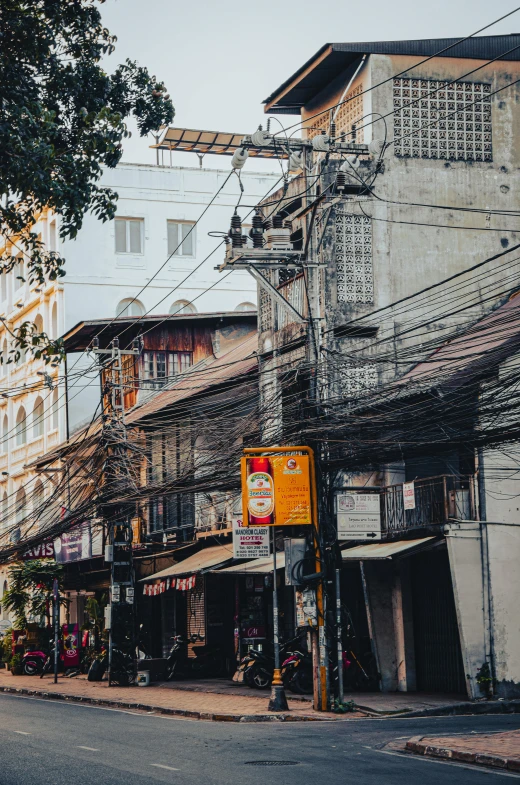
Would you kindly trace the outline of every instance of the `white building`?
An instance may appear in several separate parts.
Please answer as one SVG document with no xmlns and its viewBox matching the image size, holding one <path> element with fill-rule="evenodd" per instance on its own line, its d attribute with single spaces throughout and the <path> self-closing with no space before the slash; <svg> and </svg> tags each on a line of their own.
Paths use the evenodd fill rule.
<svg viewBox="0 0 520 785">
<path fill-rule="evenodd" d="M 115 170 L 106 170 L 101 183 L 119 193 L 116 219 L 105 223 L 88 214 L 75 240 L 59 240 L 59 218 L 45 212 L 35 228 L 50 249 L 58 251 L 66 260 L 66 277 L 43 286 L 23 282 L 25 263 L 22 256 L 13 272 L 0 277 L 0 315 L 6 322 L 0 328 L 0 347 L 6 357 L 12 342 L 10 332 L 26 321 L 35 321 L 51 338 L 57 338 L 81 320 L 143 314 L 172 314 L 184 312 L 248 310 L 256 309 L 256 285 L 246 272 L 236 272 L 219 283 L 220 274 L 214 269 L 223 259 L 222 238 L 209 236 L 209 232 L 226 233 L 237 202 L 241 201 L 240 213 L 246 226 L 248 212 L 279 181 L 279 175 L 245 172 L 241 175 L 243 194 L 237 176 L 232 174 L 228 158 L 228 168 L 219 170 L 120 163 Z M 69 358 L 69 424 L 65 415 L 65 390 L 62 369 L 46 366 L 29 353 L 17 363 L 0 366 L 0 426 L 2 433 L 0 460 L 0 545 L 2 532 L 40 503 L 51 491 L 52 479 L 25 469 L 26 465 L 65 439 L 74 428 L 90 419 L 100 398 L 97 372 L 83 373 L 93 362 L 82 356 Z M 0 604 L 6 578 L 0 575 Z"/>
</svg>

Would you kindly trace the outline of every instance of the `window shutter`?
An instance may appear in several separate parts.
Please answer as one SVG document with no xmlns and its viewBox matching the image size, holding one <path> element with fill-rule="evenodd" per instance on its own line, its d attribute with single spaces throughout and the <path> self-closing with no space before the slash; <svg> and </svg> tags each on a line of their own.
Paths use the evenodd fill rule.
<svg viewBox="0 0 520 785">
<path fill-rule="evenodd" d="M 180 249 L 178 249 L 179 239 L 178 224 L 172 221 L 168 221 L 167 225 L 168 237 L 168 255 L 179 255 Z"/>
<path fill-rule="evenodd" d="M 122 219 L 115 219 L 115 231 L 116 253 L 124 253 L 127 251 L 126 242 L 126 220 Z"/>
</svg>

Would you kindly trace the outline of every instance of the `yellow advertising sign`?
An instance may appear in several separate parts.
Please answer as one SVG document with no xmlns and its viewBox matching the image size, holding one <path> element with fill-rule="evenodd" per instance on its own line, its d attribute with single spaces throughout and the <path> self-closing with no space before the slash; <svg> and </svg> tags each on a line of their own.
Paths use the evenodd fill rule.
<svg viewBox="0 0 520 785">
<path fill-rule="evenodd" d="M 277 455 L 242 458 L 242 490 L 244 517 L 244 526 L 290 525 L 307 525 L 312 524 L 309 457 L 305 455 Z"/>
</svg>

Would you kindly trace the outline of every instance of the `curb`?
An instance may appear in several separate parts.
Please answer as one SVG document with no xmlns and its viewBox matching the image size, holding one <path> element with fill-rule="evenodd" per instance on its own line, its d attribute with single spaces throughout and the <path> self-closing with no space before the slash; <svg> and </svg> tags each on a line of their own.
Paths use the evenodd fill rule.
<svg viewBox="0 0 520 785">
<path fill-rule="evenodd" d="M 428 737 L 415 736 L 406 742 L 405 749 L 409 752 L 425 756 L 458 762 L 471 763 L 477 765 L 503 769 L 516 772 L 520 772 L 520 757 L 512 758 L 508 758 L 496 755 L 483 753 L 474 753 L 466 751 L 435 746 L 428 744 Z"/>
<path fill-rule="evenodd" d="M 406 717 L 414 717 L 470 715 L 499 714 L 513 714 L 520 713 L 520 699 L 513 699 L 509 700 L 465 702 L 421 710 L 408 711 L 398 714 L 392 713 L 393 716 Z"/>
<path fill-rule="evenodd" d="M 91 705 L 102 707 L 136 710 L 200 720 L 222 722 L 332 722 L 338 721 L 339 717 L 301 716 L 282 713 L 278 714 L 270 714 L 254 715 L 210 713 L 170 708 L 146 704 L 80 696 L 56 692 L 47 692 L 40 690 L 0 686 L 0 693 L 20 695 L 31 697 L 39 697 L 49 700 L 53 700 Z"/>
</svg>

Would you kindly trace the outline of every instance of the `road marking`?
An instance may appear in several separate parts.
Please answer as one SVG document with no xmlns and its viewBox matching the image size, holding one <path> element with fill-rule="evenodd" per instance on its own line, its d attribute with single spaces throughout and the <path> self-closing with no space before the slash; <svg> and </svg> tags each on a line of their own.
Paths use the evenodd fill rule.
<svg viewBox="0 0 520 785">
<path fill-rule="evenodd" d="M 31 735 L 31 733 L 22 731 L 18 731 L 16 730 L 12 732 L 19 734 L 20 735 Z"/>
<path fill-rule="evenodd" d="M 87 746 L 77 745 L 77 748 L 89 751 L 99 751 L 99 749 L 97 748 L 92 748 Z"/>
<path fill-rule="evenodd" d="M 161 764 L 157 764 L 153 763 L 155 764 L 151 764 L 151 766 L 167 770 L 176 771 L 180 771 L 180 769 L 176 768 L 166 765 Z"/>
<path fill-rule="evenodd" d="M 512 777 L 518 779 L 518 775 L 513 773 L 509 773 L 488 767 L 483 767 L 476 765 L 468 765 L 455 761 L 445 761 L 423 756 L 374 749 L 373 751 L 379 753 L 410 760 L 421 761 L 441 765 L 445 765 L 455 767 L 461 767 L 476 773 L 480 772 L 484 774 L 488 774 L 500 776 Z"/>
</svg>

